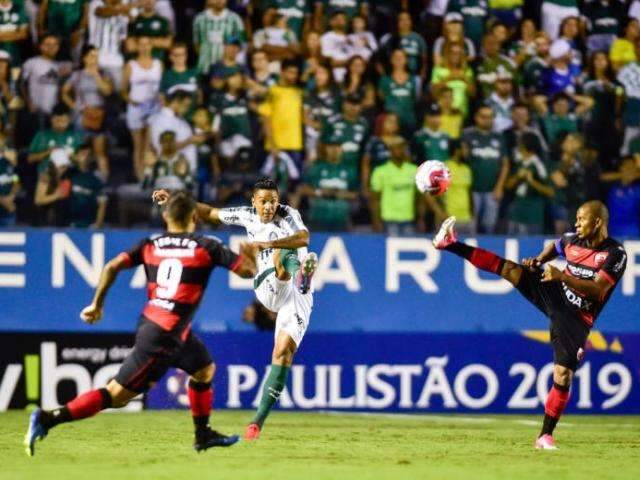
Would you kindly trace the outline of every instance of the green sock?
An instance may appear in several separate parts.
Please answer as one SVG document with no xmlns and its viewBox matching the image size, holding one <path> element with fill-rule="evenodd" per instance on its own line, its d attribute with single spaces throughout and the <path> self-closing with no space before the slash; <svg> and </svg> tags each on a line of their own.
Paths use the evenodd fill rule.
<svg viewBox="0 0 640 480">
<path fill-rule="evenodd" d="M 280 249 L 280 258 L 282 265 L 287 272 L 293 277 L 300 268 L 300 262 L 298 258 L 296 249 Z"/>
<path fill-rule="evenodd" d="M 278 399 L 285 386 L 290 369 L 290 367 L 271 364 L 271 368 L 270 373 L 264 385 L 262 397 L 256 414 L 252 422 L 257 424 L 261 427 Z"/>
</svg>

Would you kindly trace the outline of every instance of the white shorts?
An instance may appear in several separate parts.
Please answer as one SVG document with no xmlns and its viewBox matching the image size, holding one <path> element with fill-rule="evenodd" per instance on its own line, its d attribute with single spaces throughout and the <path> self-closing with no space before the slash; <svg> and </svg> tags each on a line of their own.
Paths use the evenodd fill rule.
<svg viewBox="0 0 640 480">
<path fill-rule="evenodd" d="M 135 105 L 130 103 L 127 105 L 126 118 L 126 123 L 129 130 L 140 130 L 147 127 L 149 118 L 159 111 L 160 107 L 159 103 L 155 101 L 149 101 Z"/>
<path fill-rule="evenodd" d="M 256 296 L 263 306 L 277 314 L 274 339 L 283 331 L 289 335 L 299 347 L 308 327 L 313 306 L 313 295 L 312 291 L 302 295 L 295 286 L 293 280 L 283 281 L 276 279 L 275 272 L 271 272 L 258 286 L 255 290 Z"/>
</svg>

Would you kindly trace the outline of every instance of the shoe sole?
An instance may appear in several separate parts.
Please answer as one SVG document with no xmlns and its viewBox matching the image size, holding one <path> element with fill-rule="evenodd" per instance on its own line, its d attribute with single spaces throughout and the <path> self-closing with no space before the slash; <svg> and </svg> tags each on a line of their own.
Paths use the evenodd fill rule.
<svg viewBox="0 0 640 480">
<path fill-rule="evenodd" d="M 456 222 L 456 216 L 451 216 L 444 220 L 440 228 L 437 233 L 432 242 L 435 247 L 443 241 L 446 237 L 446 236 L 450 234 Z M 442 231 L 444 233 L 441 239 L 439 238 Z"/>
<path fill-rule="evenodd" d="M 305 294 L 309 290 L 311 278 L 315 273 L 317 269 L 318 263 L 318 258 L 316 254 L 312 252 L 308 254 L 304 260 L 301 268 L 302 272 L 302 281 L 300 286 L 301 290 L 305 290 Z"/>
</svg>

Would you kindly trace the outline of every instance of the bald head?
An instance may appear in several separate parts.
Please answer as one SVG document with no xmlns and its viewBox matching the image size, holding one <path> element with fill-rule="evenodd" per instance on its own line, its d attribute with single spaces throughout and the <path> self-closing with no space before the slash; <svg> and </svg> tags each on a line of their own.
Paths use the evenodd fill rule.
<svg viewBox="0 0 640 480">
<path fill-rule="evenodd" d="M 594 200 L 586 202 L 579 208 L 583 208 L 591 214 L 594 218 L 598 218 L 602 221 L 605 226 L 608 225 L 609 217 L 609 213 L 608 209 L 604 203 L 598 200 Z"/>
<path fill-rule="evenodd" d="M 608 237 L 608 229 L 609 213 L 607 207 L 600 201 L 595 200 L 584 203 L 578 210 L 576 214 L 576 220 L 575 227 L 579 238 L 587 240 L 590 243 L 597 244 Z"/>
</svg>

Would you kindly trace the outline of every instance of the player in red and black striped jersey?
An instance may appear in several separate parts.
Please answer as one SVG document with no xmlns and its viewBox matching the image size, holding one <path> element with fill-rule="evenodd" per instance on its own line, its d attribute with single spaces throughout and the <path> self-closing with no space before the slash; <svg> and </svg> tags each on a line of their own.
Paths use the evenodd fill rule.
<svg viewBox="0 0 640 480">
<path fill-rule="evenodd" d="M 256 247 L 243 243 L 238 256 L 217 239 L 195 234 L 196 220 L 196 202 L 187 194 L 180 193 L 172 196 L 163 213 L 168 228 L 164 234 L 147 238 L 130 251 L 119 255 L 108 263 L 103 271 L 92 303 L 82 311 L 81 318 L 92 325 L 101 318 L 106 295 L 120 271 L 140 265 L 144 266 L 147 278 L 147 302 L 142 312 L 133 350 L 123 363 L 115 378 L 105 387 L 81 394 L 63 407 L 49 411 L 37 409 L 32 414 L 25 442 L 28 454 L 33 456 L 35 439 L 44 438 L 50 429 L 59 424 L 89 417 L 106 408 L 124 406 L 137 395 L 145 392 L 172 367 L 179 368 L 190 374 L 188 392 L 195 428 L 194 448 L 198 451 L 217 446 L 229 446 L 237 442 L 240 437 L 223 435 L 208 427 L 213 395 L 212 384 L 215 368 L 212 358 L 204 345 L 191 330 L 191 320 L 201 300 L 213 269 L 219 265 L 246 279 L 256 275 Z"/>
<path fill-rule="evenodd" d="M 623 246 L 608 236 L 608 210 L 602 202 L 592 201 L 586 203 L 579 208 L 576 215 L 576 232 L 565 235 L 554 243 L 547 246 L 537 257 L 524 259 L 521 265 L 500 257 L 491 252 L 458 242 L 454 231 L 455 217 L 451 217 L 444 221 L 433 242 L 436 248 L 446 250 L 464 258 L 479 269 L 500 275 L 516 287 L 518 291 L 550 319 L 550 338 L 554 354 L 553 386 L 546 400 L 543 428 L 534 445 L 539 449 L 556 449 L 552 435 L 556 425 L 569 399 L 569 391 L 573 375 L 584 354 L 583 349 L 592 326 L 613 292 L 625 270 L 627 257 Z M 547 263 L 560 255 L 568 261 L 563 272 Z"/>
</svg>

